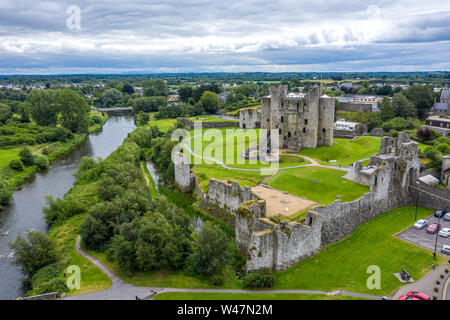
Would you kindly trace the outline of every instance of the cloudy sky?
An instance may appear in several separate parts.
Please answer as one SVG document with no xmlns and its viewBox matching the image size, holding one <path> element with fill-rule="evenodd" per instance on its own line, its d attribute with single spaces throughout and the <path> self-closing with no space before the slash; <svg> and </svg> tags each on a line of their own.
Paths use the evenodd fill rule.
<svg viewBox="0 0 450 320">
<path fill-rule="evenodd" d="M 128 0 L 124 1 L 98 0 L 59 0 L 55 1 L 25 0 L 0 0 L 0 74 L 116 73 L 135 72 L 149 73 L 170 72 L 225 72 L 258 71 L 281 72 L 326 71 L 419 71 L 450 70 L 450 0 L 381 0 L 377 1 L 357 0 L 338 1 L 334 0 L 223 0 L 215 1 L 193 0 Z"/>
</svg>

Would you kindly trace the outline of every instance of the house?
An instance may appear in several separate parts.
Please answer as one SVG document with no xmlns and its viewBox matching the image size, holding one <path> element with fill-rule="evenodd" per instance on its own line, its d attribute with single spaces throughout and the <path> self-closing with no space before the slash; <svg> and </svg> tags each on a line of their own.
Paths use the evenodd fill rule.
<svg viewBox="0 0 450 320">
<path fill-rule="evenodd" d="M 430 117 L 426 119 L 426 122 L 424 126 L 437 131 L 441 133 L 443 137 L 450 137 L 450 118 L 444 117 Z"/>
<path fill-rule="evenodd" d="M 442 166 L 442 181 L 444 185 L 448 188 L 450 188 L 450 155 L 445 155 L 444 157 L 443 155 Z"/>
<path fill-rule="evenodd" d="M 219 101 L 223 104 L 227 102 L 227 99 L 228 95 L 232 92 L 228 91 L 224 91 L 224 92 L 218 94 Z"/>
</svg>

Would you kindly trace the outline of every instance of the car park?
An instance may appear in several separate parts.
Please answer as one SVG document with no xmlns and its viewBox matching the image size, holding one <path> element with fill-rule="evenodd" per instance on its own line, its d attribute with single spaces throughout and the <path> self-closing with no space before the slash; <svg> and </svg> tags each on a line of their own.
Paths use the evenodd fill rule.
<svg viewBox="0 0 450 320">
<path fill-rule="evenodd" d="M 450 254 L 450 245 L 443 245 L 442 249 L 442 253 Z"/>
<path fill-rule="evenodd" d="M 450 228 L 444 228 L 439 231 L 439 236 L 445 237 L 446 238 L 450 236 Z"/>
<path fill-rule="evenodd" d="M 422 220 L 418 220 L 414 225 L 414 228 L 419 229 L 421 229 L 425 227 L 428 223 L 428 221 L 424 219 L 420 219 Z"/>
<path fill-rule="evenodd" d="M 413 291 L 411 291 L 407 293 L 407 296 L 410 297 L 416 298 L 422 300 L 430 300 L 430 297 L 427 295 L 421 292 Z"/>
<path fill-rule="evenodd" d="M 443 219 L 447 221 L 450 221 L 450 212 L 448 212 L 444 215 Z"/>
<path fill-rule="evenodd" d="M 437 223 L 432 223 L 426 230 L 427 233 L 433 234 L 439 231 L 441 227 L 441 225 Z"/>
</svg>

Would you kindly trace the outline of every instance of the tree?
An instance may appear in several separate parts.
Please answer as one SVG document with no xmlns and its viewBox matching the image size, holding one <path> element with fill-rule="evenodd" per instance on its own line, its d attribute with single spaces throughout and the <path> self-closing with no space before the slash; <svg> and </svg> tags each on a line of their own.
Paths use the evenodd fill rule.
<svg viewBox="0 0 450 320">
<path fill-rule="evenodd" d="M 178 93 L 181 100 L 186 103 L 190 100 L 188 99 L 191 98 L 193 93 L 193 91 L 192 87 L 188 86 L 183 86 L 179 88 Z"/>
<path fill-rule="evenodd" d="M 0 123 L 4 123 L 9 119 L 11 118 L 13 114 L 10 106 L 6 105 L 7 104 L 0 103 Z"/>
<path fill-rule="evenodd" d="M 119 90 L 112 88 L 114 89 L 108 89 L 104 91 L 102 95 L 103 105 L 106 107 L 112 107 L 116 105 L 121 99 L 122 98 L 122 94 Z"/>
<path fill-rule="evenodd" d="M 207 112 L 211 113 L 215 113 L 218 109 L 220 102 L 218 97 L 216 93 L 208 91 L 205 91 L 202 96 L 200 100 L 200 102 L 202 106 Z"/>
<path fill-rule="evenodd" d="M 147 113 L 154 112 L 159 110 L 161 106 L 165 106 L 166 102 L 166 101 L 165 97 L 157 96 L 153 97 L 141 97 L 134 99 L 133 106 L 133 110 L 134 114 L 139 114 L 140 111 Z"/>
<path fill-rule="evenodd" d="M 229 263 L 230 259 L 229 240 L 224 232 L 217 226 L 210 222 L 206 222 L 198 235 L 194 245 L 194 251 L 189 259 L 194 263 L 197 274 L 212 274 L 216 273 Z"/>
<path fill-rule="evenodd" d="M 130 95 L 134 93 L 135 91 L 134 92 L 134 87 L 128 83 L 126 83 L 123 85 L 122 92 Z"/>
<path fill-rule="evenodd" d="M 151 80 L 146 80 L 143 82 L 144 92 L 144 96 L 164 96 L 164 97 L 168 95 L 168 89 L 166 83 L 163 79 L 149 79 Z"/>
<path fill-rule="evenodd" d="M 20 150 L 19 155 L 20 159 L 25 166 L 30 166 L 34 164 L 34 159 L 33 155 L 31 151 L 28 147 L 25 147 Z"/>
<path fill-rule="evenodd" d="M 12 197 L 12 191 L 8 184 L 1 179 L 0 180 L 0 209 L 2 209 L 5 205 L 9 204 L 10 201 Z"/>
<path fill-rule="evenodd" d="M 9 243 L 9 247 L 15 252 L 13 263 L 21 269 L 22 273 L 30 277 L 40 269 L 57 261 L 59 257 L 54 242 L 49 238 L 45 236 L 42 232 L 34 231 L 28 231 L 26 240 L 20 236 L 13 243 Z"/>
<path fill-rule="evenodd" d="M 405 118 L 412 117 L 416 117 L 417 115 L 417 110 L 413 104 L 401 93 L 396 93 L 398 94 L 394 94 L 393 98 L 392 103 L 395 113 L 396 116 Z"/>
<path fill-rule="evenodd" d="M 23 123 L 29 123 L 31 114 L 30 113 L 30 107 L 28 103 L 26 102 L 22 102 L 18 105 L 17 109 L 17 113 L 18 113 L 20 117 L 20 121 Z"/>
<path fill-rule="evenodd" d="M 383 99 L 379 107 L 380 109 L 381 114 L 381 118 L 383 122 L 388 121 L 394 118 L 395 116 L 395 112 L 393 107 L 389 98 L 383 98 Z"/>
<path fill-rule="evenodd" d="M 405 93 L 406 98 L 413 104 L 417 111 L 420 118 L 423 118 L 430 109 L 432 108 L 433 104 L 434 97 L 432 88 L 429 86 L 425 86 L 416 84 L 408 88 Z"/>
<path fill-rule="evenodd" d="M 90 108 L 85 99 L 72 90 L 66 89 L 58 91 L 57 101 L 61 114 L 61 118 L 62 126 L 67 129 L 73 132 L 87 132 L 88 127 L 89 123 L 89 116 Z"/>
<path fill-rule="evenodd" d="M 56 125 L 57 121 L 58 111 L 58 107 L 56 103 L 56 92 L 53 90 L 32 90 L 27 97 L 27 101 L 30 106 L 30 110 L 33 120 L 39 125 L 43 126 Z"/>
</svg>

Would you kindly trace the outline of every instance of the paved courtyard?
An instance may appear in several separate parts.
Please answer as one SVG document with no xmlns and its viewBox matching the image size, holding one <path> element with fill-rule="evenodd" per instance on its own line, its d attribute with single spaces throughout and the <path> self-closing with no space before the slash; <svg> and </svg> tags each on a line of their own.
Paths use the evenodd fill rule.
<svg viewBox="0 0 450 320">
<path fill-rule="evenodd" d="M 413 226 L 413 220 L 410 228 L 398 234 L 397 237 L 401 239 L 422 247 L 434 252 L 436 238 L 436 234 L 428 234 L 426 231 L 426 227 L 422 229 L 415 229 Z M 450 255 L 441 253 L 442 245 L 450 245 L 450 237 L 446 238 L 438 236 L 437 248 L 437 252 L 443 255 L 450 257 Z M 428 225 L 438 222 L 438 218 L 434 217 L 434 214 L 425 219 L 428 221 Z M 439 222 L 441 224 L 441 228 L 450 228 L 450 221 L 446 221 L 441 218 Z"/>
</svg>

